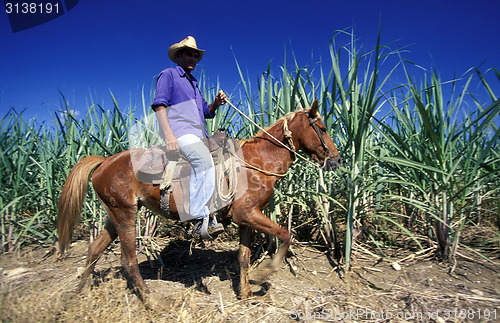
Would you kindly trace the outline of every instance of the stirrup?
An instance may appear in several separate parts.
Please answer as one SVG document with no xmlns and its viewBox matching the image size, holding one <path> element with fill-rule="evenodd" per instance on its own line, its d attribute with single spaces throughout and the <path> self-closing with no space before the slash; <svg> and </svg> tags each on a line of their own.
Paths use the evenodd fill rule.
<svg viewBox="0 0 500 323">
<path fill-rule="evenodd" d="M 206 216 L 206 217 L 196 223 L 193 228 L 189 231 L 189 235 L 196 238 L 200 237 L 204 240 L 214 240 L 218 235 L 224 231 L 224 227 L 216 221 L 215 216 L 212 221 L 210 226 L 210 216 Z"/>
</svg>

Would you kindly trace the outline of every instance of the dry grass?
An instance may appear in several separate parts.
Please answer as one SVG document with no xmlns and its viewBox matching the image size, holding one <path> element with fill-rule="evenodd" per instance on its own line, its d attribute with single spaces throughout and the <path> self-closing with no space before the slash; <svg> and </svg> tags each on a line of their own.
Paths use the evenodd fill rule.
<svg viewBox="0 0 500 323">
<path fill-rule="evenodd" d="M 147 309 L 132 291 L 126 288 L 127 283 L 122 277 L 119 262 L 119 250 L 115 247 L 100 259 L 94 278 L 95 285 L 85 292 L 78 294 L 74 292 L 85 261 L 86 242 L 75 243 L 68 258 L 58 262 L 54 257 L 45 257 L 47 249 L 38 248 L 15 255 L 0 255 L 0 322 L 229 322 L 287 322 L 297 320 L 308 322 L 331 320 L 348 322 L 359 321 L 390 321 L 377 316 L 384 315 L 414 315 L 413 321 L 429 321 L 428 316 L 445 309 L 456 310 L 467 309 L 494 310 L 500 303 L 499 266 L 468 255 L 472 260 L 460 259 L 453 275 L 448 274 L 449 266 L 431 259 L 431 253 L 405 254 L 395 250 L 391 256 L 381 260 L 362 246 L 354 249 L 354 260 L 350 272 L 342 278 L 323 252 L 296 244 L 293 248 L 294 254 L 266 284 L 254 287 L 254 292 L 259 295 L 247 300 L 239 300 L 236 295 L 237 281 L 236 244 L 232 242 L 219 242 L 206 247 L 192 246 L 189 242 L 177 240 L 165 241 L 165 248 L 162 253 L 164 267 L 141 256 L 141 272 L 152 291 L 152 309 Z M 403 269 L 395 271 L 390 264 L 397 260 Z"/>
</svg>

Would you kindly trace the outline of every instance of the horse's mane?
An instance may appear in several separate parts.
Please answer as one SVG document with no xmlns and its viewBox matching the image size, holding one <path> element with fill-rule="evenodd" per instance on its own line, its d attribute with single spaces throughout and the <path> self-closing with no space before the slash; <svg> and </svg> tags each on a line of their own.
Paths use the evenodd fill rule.
<svg viewBox="0 0 500 323">
<path fill-rule="evenodd" d="M 286 121 L 291 122 L 299 112 L 303 112 L 305 110 L 300 109 L 299 110 L 290 112 L 288 113 L 284 116 L 280 118 L 273 124 L 264 128 L 264 132 L 263 130 L 259 130 L 253 137 L 241 140 L 241 145 L 254 141 L 256 138 L 263 137 L 265 133 L 265 132 L 269 132 L 272 128 L 279 126 L 286 120 Z"/>
<path fill-rule="evenodd" d="M 304 112 L 306 111 L 300 108 L 298 110 L 287 113 L 287 114 L 280 118 L 273 124 L 263 129 L 267 132 L 269 132 L 271 128 L 280 127 L 285 121 L 290 122 L 295 118 L 298 113 Z M 248 142 L 250 142 L 257 138 L 262 137 L 263 137 L 265 133 L 263 130 L 260 130 L 251 138 L 241 140 L 241 145 L 243 145 Z M 317 114 L 317 118 L 321 118 L 321 117 L 318 112 Z"/>
</svg>

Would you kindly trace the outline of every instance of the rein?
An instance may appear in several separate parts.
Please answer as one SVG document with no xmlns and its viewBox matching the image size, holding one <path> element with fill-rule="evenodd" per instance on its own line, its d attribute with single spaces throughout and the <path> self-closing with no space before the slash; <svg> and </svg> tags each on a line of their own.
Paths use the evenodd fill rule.
<svg viewBox="0 0 500 323">
<path fill-rule="evenodd" d="M 317 164 L 312 162 L 308 159 L 297 153 L 297 152 L 292 140 L 292 132 L 288 128 L 286 120 L 285 119 L 283 125 L 285 138 L 289 143 L 290 147 L 286 145 L 268 132 L 240 110 L 235 106 L 227 99 L 225 101 L 234 109 L 255 126 L 266 134 L 282 146 L 294 154 L 294 156 L 298 157 L 309 163 L 315 167 L 319 169 L 321 168 Z M 327 152 L 326 144 L 321 136 L 317 127 L 314 123 L 318 119 L 315 118 L 312 124 L 310 118 L 310 122 L 313 127 L 317 133 L 324 148 Z M 266 174 L 266 173 L 270 175 L 277 176 L 284 176 L 285 174 L 280 175 L 278 174 L 272 173 L 259 169 L 254 166 L 250 165 L 244 162 L 249 166 Z M 326 158 L 325 161 L 326 164 Z"/>
<path fill-rule="evenodd" d="M 246 161 L 235 154 L 233 154 L 233 157 L 237 159 L 244 164 L 249 168 L 256 170 L 266 175 L 271 176 L 282 177 L 286 175 L 286 171 L 284 174 L 275 173 L 268 171 L 262 169 L 250 164 Z"/>
</svg>

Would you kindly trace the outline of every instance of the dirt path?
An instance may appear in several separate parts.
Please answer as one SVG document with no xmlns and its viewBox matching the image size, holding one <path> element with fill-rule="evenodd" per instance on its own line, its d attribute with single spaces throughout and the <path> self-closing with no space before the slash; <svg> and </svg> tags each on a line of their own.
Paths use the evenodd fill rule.
<svg viewBox="0 0 500 323">
<path fill-rule="evenodd" d="M 0 321 L 5 322 L 81 322 L 308 322 L 324 321 L 343 322 L 425 322 L 500 321 L 500 301 L 499 266 L 477 259 L 459 258 L 454 273 L 448 274 L 449 266 L 430 259 L 427 252 L 397 263 L 401 268 L 387 260 L 379 260 L 361 247 L 356 250 L 352 270 L 341 278 L 324 253 L 312 248 L 296 245 L 292 248 L 294 255 L 263 285 L 254 287 L 255 297 L 242 301 L 235 296 L 238 282 L 237 267 L 237 245 L 233 242 L 221 242 L 203 247 L 193 246 L 186 240 L 161 241 L 166 246 L 162 252 L 163 266 L 156 262 L 149 262 L 144 254 L 140 256 L 141 272 L 151 290 L 157 305 L 149 311 L 127 287 L 120 271 L 119 250 L 116 245 L 99 260 L 95 277 L 96 284 L 87 292 L 78 295 L 72 292 L 77 285 L 79 274 L 83 271 L 87 243 L 82 241 L 73 244 L 70 257 L 58 262 L 55 256 L 45 257 L 50 249 L 26 249 L 16 255 L 0 255 Z"/>
</svg>

